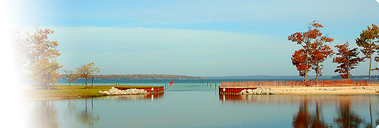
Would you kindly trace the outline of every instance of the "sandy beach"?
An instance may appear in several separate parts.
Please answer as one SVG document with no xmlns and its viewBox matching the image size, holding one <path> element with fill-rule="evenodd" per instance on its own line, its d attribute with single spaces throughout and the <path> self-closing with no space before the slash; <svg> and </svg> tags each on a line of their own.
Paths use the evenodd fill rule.
<svg viewBox="0 0 379 128">
<path fill-rule="evenodd" d="M 369 86 L 358 86 L 338 87 L 270 87 L 272 92 L 277 92 L 277 94 L 282 95 L 379 95 L 379 85 L 373 85 Z"/>
</svg>

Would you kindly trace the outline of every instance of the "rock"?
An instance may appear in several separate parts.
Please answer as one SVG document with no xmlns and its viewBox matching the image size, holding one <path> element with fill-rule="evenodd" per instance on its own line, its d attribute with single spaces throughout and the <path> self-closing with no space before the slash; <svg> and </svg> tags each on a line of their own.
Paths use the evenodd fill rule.
<svg viewBox="0 0 379 128">
<path fill-rule="evenodd" d="M 262 87 L 258 87 L 258 88 L 253 90 L 251 89 L 247 89 L 247 90 L 245 89 L 238 93 L 244 95 L 246 94 L 251 95 L 269 95 L 276 94 L 278 93 L 270 88 Z M 283 92 L 286 90 L 282 90 Z"/>
<path fill-rule="evenodd" d="M 147 93 L 147 91 L 143 89 L 134 89 L 120 90 L 114 87 L 110 87 L 112 88 L 108 90 L 110 91 L 99 91 L 99 93 L 102 93 L 110 95 L 118 95 L 122 94 L 123 95 L 138 94 L 143 94 Z"/>
</svg>

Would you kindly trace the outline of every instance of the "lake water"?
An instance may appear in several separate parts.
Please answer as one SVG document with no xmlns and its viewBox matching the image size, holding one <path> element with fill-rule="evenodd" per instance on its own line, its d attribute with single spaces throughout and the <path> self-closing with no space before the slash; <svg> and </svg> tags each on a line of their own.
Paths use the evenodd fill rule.
<svg viewBox="0 0 379 128">
<path fill-rule="evenodd" d="M 82 128 L 93 127 L 97 128 L 108 127 L 112 128 L 125 127 L 230 127 L 304 127 L 319 126 L 342 127 L 362 127 L 371 126 L 376 127 L 379 123 L 379 96 L 306 96 L 284 95 L 219 95 L 215 88 L 214 84 L 209 85 L 210 81 L 184 81 L 174 81 L 174 83 L 165 93 L 153 95 L 139 95 L 117 96 L 83 99 L 59 100 L 25 101 L 25 108 L 30 120 L 29 126 L 39 128 L 49 127 L 72 128 Z M 165 83 L 160 81 L 143 82 L 125 82 L 143 85 L 153 85 Z M 213 80 L 217 87 L 220 81 Z"/>
</svg>

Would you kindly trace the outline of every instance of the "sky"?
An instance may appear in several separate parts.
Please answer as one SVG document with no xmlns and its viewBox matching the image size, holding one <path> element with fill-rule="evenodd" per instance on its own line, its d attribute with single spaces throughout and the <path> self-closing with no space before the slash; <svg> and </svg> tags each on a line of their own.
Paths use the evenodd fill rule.
<svg viewBox="0 0 379 128">
<path fill-rule="evenodd" d="M 79 66 L 93 62 L 101 70 L 99 74 L 162 74 L 200 76 L 234 76 L 257 75 L 276 75 L 297 76 L 298 72 L 291 62 L 291 56 L 300 46 L 288 40 L 288 36 L 296 32 L 304 32 L 312 21 L 316 20 L 324 26 L 320 31 L 335 41 L 328 46 L 333 47 L 338 44 L 342 44 L 348 41 L 351 47 L 356 47 L 355 40 L 359 35 L 361 31 L 374 24 L 379 25 L 379 3 L 374 0 L 274 0 L 259 1 L 253 0 L 172 0 L 161 1 L 153 0 L 74 0 L 35 0 L 31 1 L 16 0 L 7 2 L 7 27 L 34 33 L 37 28 L 54 30 L 55 34 L 49 35 L 49 40 L 58 41 L 59 45 L 57 48 L 61 54 L 56 60 L 63 65 L 62 69 L 76 70 Z M 324 63 L 325 67 L 323 71 L 324 75 L 338 75 L 335 71 L 337 64 L 332 63 L 332 58 L 328 58 Z M 368 62 L 366 61 L 352 71 L 352 75 L 368 75 Z M 377 67 L 378 63 L 374 62 L 372 67 Z M 310 75 L 315 75 L 314 71 L 310 71 Z"/>
</svg>

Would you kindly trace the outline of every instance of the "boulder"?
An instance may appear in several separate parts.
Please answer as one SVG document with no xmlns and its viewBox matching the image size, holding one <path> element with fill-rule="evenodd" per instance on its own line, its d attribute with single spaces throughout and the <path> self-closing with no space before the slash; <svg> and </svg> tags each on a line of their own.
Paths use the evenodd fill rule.
<svg viewBox="0 0 379 128">
<path fill-rule="evenodd" d="M 108 90 L 110 91 L 99 91 L 99 93 L 102 93 L 110 95 L 123 95 L 138 94 L 143 94 L 147 93 L 147 91 L 143 89 L 134 89 L 120 90 L 114 87 L 110 87 L 112 88 Z"/>
</svg>

